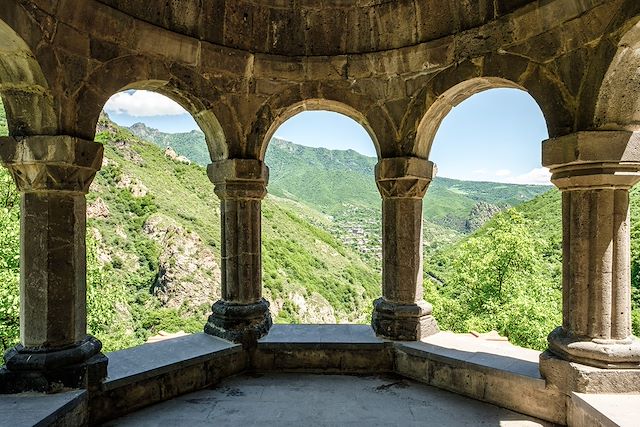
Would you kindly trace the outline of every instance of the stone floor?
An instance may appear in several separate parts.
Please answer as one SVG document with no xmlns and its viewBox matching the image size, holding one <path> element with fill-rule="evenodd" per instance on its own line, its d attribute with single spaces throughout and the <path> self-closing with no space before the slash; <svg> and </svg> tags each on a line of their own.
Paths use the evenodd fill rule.
<svg viewBox="0 0 640 427">
<path fill-rule="evenodd" d="M 206 425 L 227 426 L 275 425 L 296 426 L 366 426 L 382 425 L 415 426 L 533 426 L 548 425 L 543 422 L 514 412 L 444 391 L 409 380 L 392 376 L 352 376 L 273 373 L 264 375 L 243 375 L 228 379 L 213 389 L 196 392 L 147 408 L 111 422 L 106 426 L 202 426 Z"/>
</svg>

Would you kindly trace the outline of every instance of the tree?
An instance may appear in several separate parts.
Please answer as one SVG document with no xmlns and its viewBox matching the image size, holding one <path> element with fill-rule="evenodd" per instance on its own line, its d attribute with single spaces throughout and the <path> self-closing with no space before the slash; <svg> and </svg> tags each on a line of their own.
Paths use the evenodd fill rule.
<svg viewBox="0 0 640 427">
<path fill-rule="evenodd" d="M 8 171 L 0 166 L 0 348 L 2 352 L 19 341 L 19 267 L 20 255 L 19 250 L 20 246 L 19 239 L 19 195 Z"/>
<path fill-rule="evenodd" d="M 434 304 L 434 313 L 441 327 L 459 332 L 474 330 L 484 332 L 495 329 L 516 344 L 541 349 L 546 347 L 546 336 L 560 321 L 560 288 L 550 280 L 552 266 L 545 263 L 543 255 L 545 243 L 531 234 L 531 224 L 516 210 L 511 209 L 493 218 L 480 232 L 467 239 L 447 254 L 451 259 L 444 285 L 438 286 L 432 282 L 427 284 L 427 295 Z"/>
</svg>

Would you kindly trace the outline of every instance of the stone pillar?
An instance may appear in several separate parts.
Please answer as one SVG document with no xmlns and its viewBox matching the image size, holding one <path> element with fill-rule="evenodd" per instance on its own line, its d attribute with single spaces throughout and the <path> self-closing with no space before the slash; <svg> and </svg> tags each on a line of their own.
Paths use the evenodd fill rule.
<svg viewBox="0 0 640 427">
<path fill-rule="evenodd" d="M 106 359 L 100 352 L 102 346 L 99 340 L 86 334 L 86 193 L 102 161 L 103 147 L 99 144 L 67 136 L 35 136 L 23 138 L 0 138 L 0 159 L 10 171 L 21 194 L 20 281 L 21 308 L 20 313 L 21 344 L 5 353 L 6 366 L 0 373 L 0 391 L 9 392 L 33 389 L 48 391 L 62 385 L 68 387 L 86 387 L 103 379 L 106 375 Z"/>
<path fill-rule="evenodd" d="M 208 174 L 215 187 L 215 192 L 221 204 L 222 252 L 222 299 L 213 304 L 211 317 L 205 327 L 205 332 L 232 341 L 250 345 L 267 333 L 272 324 L 268 303 L 262 296 L 261 233 L 261 201 L 265 197 L 268 178 L 268 168 L 260 160 L 246 159 L 228 159 L 215 162 L 208 167 Z"/>
<path fill-rule="evenodd" d="M 375 301 L 372 322 L 372 326 L 377 335 L 388 339 L 412 341 L 420 339 L 438 332 L 437 324 L 432 315 L 432 305 L 423 300 L 423 259 L 422 236 L 422 200 L 435 172 L 435 167 L 433 163 L 422 159 L 410 157 L 381 159 L 375 169 L 376 181 L 382 197 L 382 241 L 383 263 L 382 267 L 383 285 L 383 296 Z"/>
<path fill-rule="evenodd" d="M 622 131 L 601 131 L 597 132 L 582 132 L 546 141 L 543 146 L 543 164 L 551 169 L 553 182 L 562 192 L 563 250 L 563 324 L 548 335 L 549 351 L 541 358 L 541 371 L 553 377 L 553 358 L 583 365 L 608 369 L 640 369 L 640 342 L 631 333 L 629 195 L 630 188 L 640 180 L 640 134 Z"/>
</svg>

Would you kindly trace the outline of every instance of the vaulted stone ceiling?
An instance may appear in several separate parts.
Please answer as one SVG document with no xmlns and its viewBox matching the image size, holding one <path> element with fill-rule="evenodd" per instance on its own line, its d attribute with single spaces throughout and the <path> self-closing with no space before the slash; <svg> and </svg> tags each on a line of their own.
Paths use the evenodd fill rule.
<svg viewBox="0 0 640 427">
<path fill-rule="evenodd" d="M 528 3 L 537 4 L 534 0 L 337 0 L 187 0 L 160 2 L 141 2 L 125 0 L 99 0 L 132 16 L 177 32 L 227 46 L 257 52 L 291 56 L 302 55 L 330 55 L 379 51 L 409 46 L 436 39 L 485 24 L 490 21 L 500 18 Z"/>
<path fill-rule="evenodd" d="M 187 0 L 159 1 L 137 0 L 4 0 L 0 5 L 0 20 L 4 21 L 12 38 L 19 40 L 29 73 L 40 80 L 36 99 L 32 89 L 18 85 L 17 60 L 4 56 L 0 80 L 4 86 L 10 126 L 15 133 L 56 132 L 92 139 L 100 110 L 110 96 L 123 89 L 151 89 L 171 97 L 191 112 L 207 135 L 213 160 L 228 157 L 261 158 L 276 127 L 290 116 L 307 109 L 329 109 L 348 115 L 362 124 L 371 135 L 381 157 L 409 155 L 428 158 L 433 134 L 447 111 L 476 92 L 498 87 L 514 87 L 528 91 L 542 108 L 551 137 L 592 129 L 609 120 L 595 117 L 602 82 L 624 34 L 639 21 L 640 3 L 636 0 L 398 0 L 394 1 L 332 0 Z M 22 115 L 41 115 L 40 124 L 26 124 Z"/>
</svg>

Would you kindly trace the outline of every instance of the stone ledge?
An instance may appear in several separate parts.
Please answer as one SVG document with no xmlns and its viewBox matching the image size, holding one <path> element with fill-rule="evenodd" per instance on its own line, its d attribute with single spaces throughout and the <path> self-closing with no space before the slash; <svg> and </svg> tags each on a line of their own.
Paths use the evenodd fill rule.
<svg viewBox="0 0 640 427">
<path fill-rule="evenodd" d="M 267 336 L 258 341 L 258 346 L 251 359 L 253 369 L 260 371 L 293 371 L 323 373 L 376 373 L 391 372 L 393 368 L 393 359 L 391 343 L 376 337 L 371 328 L 365 325 L 275 325 Z"/>
<path fill-rule="evenodd" d="M 88 394 L 85 390 L 75 390 L 54 394 L 43 394 L 34 392 L 0 396 L 0 426 L 23 426 L 76 425 L 86 425 Z"/>
<path fill-rule="evenodd" d="M 214 357 L 230 354 L 242 354 L 242 345 L 231 343 L 219 338 L 200 333 L 176 338 L 150 344 L 146 344 L 108 354 L 109 363 L 107 377 L 104 382 L 102 388 L 106 391 L 151 378 L 182 368 L 202 363 Z"/>
<path fill-rule="evenodd" d="M 246 367 L 246 354 L 241 345 L 232 343 L 201 333 L 176 338 L 110 353 L 108 376 L 101 388 L 90 400 L 90 424 L 94 425 L 126 414 L 137 409 L 186 393 L 199 390 L 214 385 L 222 379 L 244 371 Z"/>
<path fill-rule="evenodd" d="M 591 394 L 571 393 L 568 406 L 567 421 L 569 425 L 581 426 L 584 425 L 597 425 L 610 427 L 627 426 L 632 426 L 637 425 L 640 418 L 640 395 L 602 394 L 597 395 Z"/>
<path fill-rule="evenodd" d="M 517 347 L 507 343 L 491 343 L 468 336 L 442 332 L 420 342 L 402 343 L 395 343 L 395 372 L 427 384 L 476 399 L 559 424 L 564 424 L 566 420 L 565 396 L 555 389 L 547 388 L 545 382 L 539 375 L 537 360 L 539 352 Z"/>
<path fill-rule="evenodd" d="M 418 342 L 397 343 L 396 347 L 414 355 L 421 355 L 428 352 L 430 358 L 441 360 L 454 360 L 473 365 L 481 370 L 497 370 L 534 379 L 542 379 L 539 370 L 538 361 L 540 352 L 515 346 L 507 342 L 495 342 L 485 341 L 468 335 L 456 334 L 449 332 L 441 332 Z"/>
<path fill-rule="evenodd" d="M 69 409 L 68 416 L 61 412 L 60 417 L 90 417 L 85 423 L 94 425 L 178 395 L 210 387 L 226 377 L 250 370 L 266 372 L 303 372 L 353 374 L 370 374 L 395 373 L 433 386 L 559 424 L 567 423 L 567 404 L 576 416 L 576 402 L 555 387 L 547 387 L 538 370 L 539 352 L 514 346 L 508 343 L 486 341 L 467 335 L 440 332 L 419 342 L 393 342 L 377 338 L 368 325 L 275 325 L 269 335 L 259 340 L 257 348 L 248 352 L 239 345 L 203 334 L 195 334 L 115 352 L 109 355 L 109 376 L 100 390 L 90 396 L 89 403 Z M 12 415 L 2 416 L 4 407 L 0 407 L 0 423 Z"/>
</svg>

